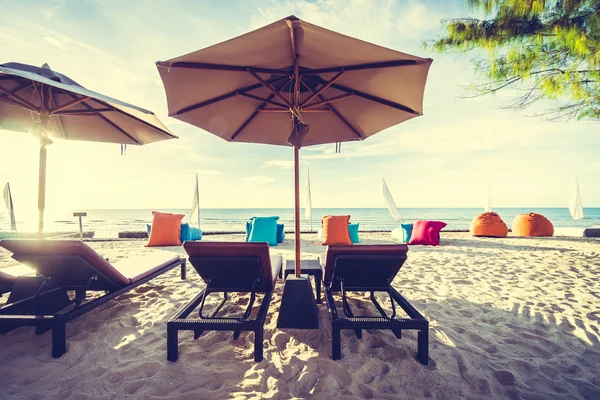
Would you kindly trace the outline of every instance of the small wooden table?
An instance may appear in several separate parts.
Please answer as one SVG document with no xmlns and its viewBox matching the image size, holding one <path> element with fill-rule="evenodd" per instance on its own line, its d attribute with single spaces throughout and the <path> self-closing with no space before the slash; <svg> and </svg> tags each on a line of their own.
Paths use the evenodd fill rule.
<svg viewBox="0 0 600 400">
<path fill-rule="evenodd" d="M 315 278 L 316 297 L 317 303 L 321 304 L 321 287 L 322 281 L 323 271 L 321 267 L 319 259 L 313 260 L 300 260 L 301 274 L 311 275 Z M 287 278 L 288 275 L 295 273 L 295 260 L 287 260 L 285 266 L 285 277 Z"/>
</svg>

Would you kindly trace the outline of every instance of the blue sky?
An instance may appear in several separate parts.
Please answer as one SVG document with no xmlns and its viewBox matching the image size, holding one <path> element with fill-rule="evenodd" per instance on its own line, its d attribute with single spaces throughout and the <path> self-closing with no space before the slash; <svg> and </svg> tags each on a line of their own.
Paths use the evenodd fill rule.
<svg viewBox="0 0 600 400">
<path fill-rule="evenodd" d="M 154 63 L 203 48 L 262 26 L 292 14 L 317 25 L 415 55 L 434 58 L 425 93 L 424 115 L 375 135 L 364 142 L 343 144 L 342 154 L 334 154 L 334 144 L 301 149 L 303 182 L 306 169 L 310 165 L 313 207 L 384 207 L 380 182 L 383 175 L 399 207 L 483 207 L 488 180 L 492 191 L 493 207 L 567 207 L 573 173 L 578 173 L 584 207 L 600 206 L 600 161 L 597 157 L 600 140 L 597 122 L 553 123 L 498 107 L 509 98 L 510 93 L 502 93 L 494 98 L 463 99 L 464 87 L 477 79 L 469 63 L 471 55 L 434 55 L 422 48 L 422 41 L 440 35 L 440 20 L 469 14 L 462 2 L 353 0 L 345 1 L 123 1 L 3 1 L 0 17 L 0 63 L 14 61 L 38 65 L 46 63 L 88 88 L 154 111 L 180 139 L 129 148 L 126 156 L 120 156 L 118 145 L 57 141 L 48 148 L 47 208 L 51 211 L 100 208 L 188 208 L 191 203 L 194 173 L 200 173 L 201 207 L 293 207 L 292 148 L 226 142 L 195 127 L 167 117 L 165 94 Z M 36 207 L 38 146 L 32 135 L 0 131 L 0 184 L 10 181 L 16 206 L 34 216 Z"/>
</svg>

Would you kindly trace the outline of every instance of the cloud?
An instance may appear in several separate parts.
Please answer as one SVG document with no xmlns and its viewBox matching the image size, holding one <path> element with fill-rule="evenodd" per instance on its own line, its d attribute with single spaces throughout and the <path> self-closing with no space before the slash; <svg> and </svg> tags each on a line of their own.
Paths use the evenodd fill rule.
<svg viewBox="0 0 600 400">
<path fill-rule="evenodd" d="M 251 177 L 246 177 L 242 179 L 245 183 L 252 184 L 267 184 L 272 182 L 275 180 L 271 177 L 267 176 L 249 176 Z"/>
<path fill-rule="evenodd" d="M 276 167 L 284 169 L 293 169 L 294 165 L 294 161 L 292 160 L 271 160 L 264 163 L 262 167 Z M 300 159 L 300 165 L 302 165 L 306 164 L 305 160 Z"/>
<path fill-rule="evenodd" d="M 49 35 L 45 34 L 44 37 L 43 41 L 61 50 L 66 51 L 65 42 L 66 44 L 67 40 L 63 39 L 64 40 L 58 39 Z"/>
<path fill-rule="evenodd" d="M 222 173 L 221 171 L 213 170 L 196 170 L 197 173 L 201 175 L 222 175 Z"/>
</svg>

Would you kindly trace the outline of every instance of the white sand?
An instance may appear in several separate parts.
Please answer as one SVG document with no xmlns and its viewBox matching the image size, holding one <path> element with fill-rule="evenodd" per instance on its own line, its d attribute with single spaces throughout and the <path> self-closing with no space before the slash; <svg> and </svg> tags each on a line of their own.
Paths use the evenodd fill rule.
<svg viewBox="0 0 600 400">
<path fill-rule="evenodd" d="M 0 397 L 13 399 L 60 398 L 86 399 L 107 398 L 213 399 L 230 398 L 248 399 L 262 397 L 271 399 L 304 398 L 472 399 L 511 398 L 544 399 L 552 398 L 585 399 L 600 398 L 600 283 L 599 239 L 569 238 L 539 238 L 475 239 L 464 233 L 443 233 L 441 247 L 411 246 L 409 257 L 393 284 L 430 320 L 430 366 L 423 366 L 415 360 L 416 333 L 406 330 L 399 341 L 390 331 L 365 332 L 359 341 L 350 330 L 342 333 L 342 361 L 331 361 L 331 328 L 325 304 L 320 305 L 320 330 L 277 330 L 276 323 L 283 285 L 278 283 L 265 328 L 264 359 L 260 364 L 253 361 L 253 333 L 244 333 L 234 342 L 231 332 L 207 332 L 194 342 L 191 332 L 180 332 L 180 359 L 174 363 L 166 361 L 166 321 L 204 286 L 194 269 L 188 268 L 188 281 L 181 281 L 174 270 L 77 319 L 67 326 L 68 352 L 57 360 L 50 356 L 51 333 L 35 336 L 32 328 L 20 328 L 0 337 Z M 113 261 L 145 250 L 142 241 L 120 242 L 90 242 L 91 246 Z M 303 256 L 314 256 L 323 252 L 314 235 L 303 235 Z M 290 259 L 294 242 L 289 238 L 271 251 Z M 364 244 L 387 242 L 390 234 L 362 234 Z M 205 240 L 243 240 L 242 235 L 206 236 Z M 240 310 L 245 302 L 235 295 L 230 311 Z M 0 268 L 11 264 L 7 252 L 0 252 Z M 168 250 L 183 253 L 181 247 Z"/>
</svg>

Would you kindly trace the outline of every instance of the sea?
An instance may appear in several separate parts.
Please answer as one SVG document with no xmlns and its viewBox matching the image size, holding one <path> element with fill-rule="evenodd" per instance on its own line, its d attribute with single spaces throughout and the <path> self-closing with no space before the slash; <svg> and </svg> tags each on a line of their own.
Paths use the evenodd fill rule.
<svg viewBox="0 0 600 400">
<path fill-rule="evenodd" d="M 405 208 L 399 209 L 403 219 L 395 222 L 386 208 L 312 208 L 312 220 L 305 217 L 304 210 L 301 210 L 301 231 L 316 231 L 320 226 L 321 218 L 326 215 L 351 215 L 351 223 L 359 223 L 359 231 L 390 231 L 404 223 L 409 223 L 418 220 L 438 220 L 447 223 L 445 230 L 468 230 L 472 219 L 484 210 L 480 208 Z M 79 232 L 79 219 L 73 216 L 73 211 L 86 211 L 88 216 L 83 217 L 83 231 L 95 231 L 95 238 L 116 238 L 119 232 L 128 231 L 146 231 L 146 225 L 152 223 L 152 209 L 91 209 L 87 210 L 73 210 L 46 215 L 44 232 Z M 245 228 L 245 221 L 254 216 L 279 216 L 287 231 L 293 230 L 294 224 L 293 219 L 294 213 L 292 208 L 276 208 L 268 209 L 239 208 L 235 209 L 200 209 L 200 226 L 204 233 L 219 232 L 243 232 Z M 573 220 L 567 208 L 533 208 L 498 208 L 494 209 L 510 227 L 515 216 L 522 213 L 535 212 L 548 217 L 555 227 L 589 227 L 600 223 L 600 208 L 584 208 L 584 219 Z M 17 232 L 36 232 L 36 218 L 28 220 L 20 219 L 17 214 Z M 156 211 L 185 214 L 183 222 L 187 222 L 194 226 L 198 226 L 197 217 L 190 221 L 190 210 L 176 209 L 160 209 Z M 7 213 L 3 209 L 0 213 L 0 231 L 10 231 L 10 224 Z"/>
</svg>

